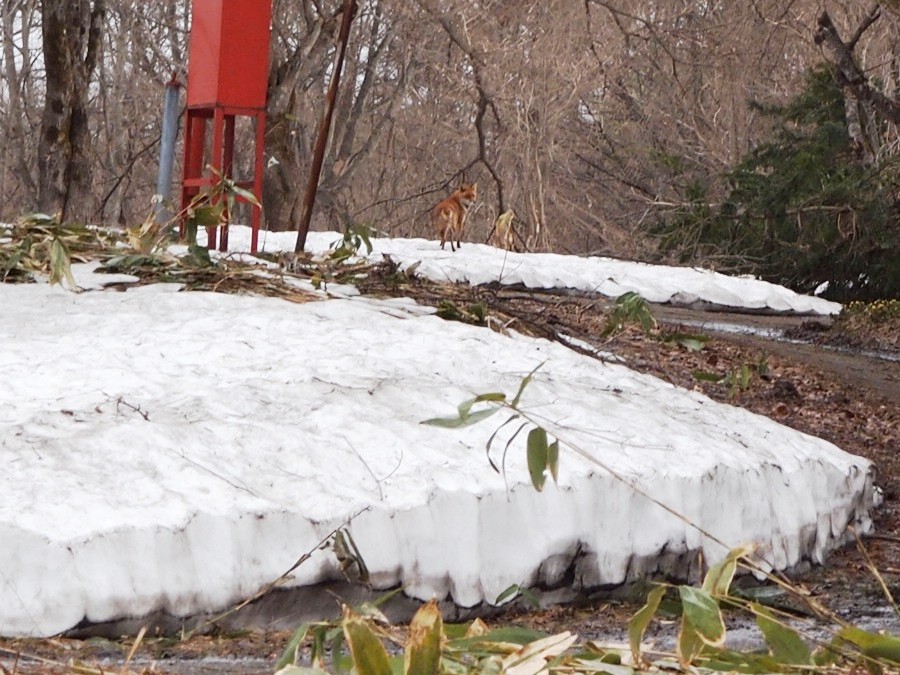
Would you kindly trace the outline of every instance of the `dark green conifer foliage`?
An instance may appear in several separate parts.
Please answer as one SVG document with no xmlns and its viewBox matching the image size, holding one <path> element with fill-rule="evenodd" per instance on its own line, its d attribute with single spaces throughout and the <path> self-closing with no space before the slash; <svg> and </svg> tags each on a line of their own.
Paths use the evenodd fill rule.
<svg viewBox="0 0 900 675">
<path fill-rule="evenodd" d="M 661 228 L 663 248 L 689 252 L 690 258 L 723 254 L 737 270 L 752 273 L 807 293 L 826 280 L 831 283 L 827 295 L 838 300 L 900 296 L 900 175 L 897 157 L 877 152 L 875 162 L 865 160 L 867 153 L 856 147 L 848 133 L 843 94 L 827 65 L 810 71 L 805 89 L 785 106 L 755 106 L 775 122 L 771 140 L 758 146 L 724 177 L 727 196 L 724 203 L 710 206 L 706 187 L 694 184 L 684 196 L 688 205 Z M 874 129 L 869 136 L 880 137 L 880 129 Z M 884 124 L 869 117 L 869 124 Z"/>
</svg>

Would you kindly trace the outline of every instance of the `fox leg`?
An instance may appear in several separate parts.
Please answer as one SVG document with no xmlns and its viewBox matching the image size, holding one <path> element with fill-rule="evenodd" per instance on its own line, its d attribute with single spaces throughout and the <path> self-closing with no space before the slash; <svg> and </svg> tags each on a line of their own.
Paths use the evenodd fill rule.
<svg viewBox="0 0 900 675">
<path fill-rule="evenodd" d="M 439 227 L 438 226 L 440 237 L 441 249 L 443 250 L 445 246 L 448 236 L 449 227 L 444 219 L 444 214 L 441 214 L 440 217 L 443 221 L 443 222 L 438 221 Z M 451 234 L 451 249 L 453 245 L 452 240 L 452 231 Z"/>
<path fill-rule="evenodd" d="M 453 232 L 447 228 L 441 232 L 441 249 L 444 250 L 445 244 L 448 240 L 451 246 L 451 252 L 455 251 L 453 240 Z"/>
</svg>

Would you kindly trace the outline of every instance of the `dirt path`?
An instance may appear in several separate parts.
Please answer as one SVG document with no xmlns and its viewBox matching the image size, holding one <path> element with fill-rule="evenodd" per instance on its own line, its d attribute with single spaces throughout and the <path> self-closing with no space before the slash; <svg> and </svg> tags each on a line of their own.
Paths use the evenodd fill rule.
<svg viewBox="0 0 900 675">
<path fill-rule="evenodd" d="M 900 354 L 871 351 L 803 342 L 778 336 L 807 326 L 828 327 L 832 323 L 828 319 L 818 318 L 719 312 L 659 306 L 653 309 L 657 318 L 666 323 L 696 326 L 700 330 L 752 349 L 762 350 L 784 359 L 828 373 L 847 385 L 849 395 L 856 388 L 877 393 L 893 404 L 900 405 Z M 820 330 L 814 328 L 802 331 L 814 338 Z"/>
</svg>

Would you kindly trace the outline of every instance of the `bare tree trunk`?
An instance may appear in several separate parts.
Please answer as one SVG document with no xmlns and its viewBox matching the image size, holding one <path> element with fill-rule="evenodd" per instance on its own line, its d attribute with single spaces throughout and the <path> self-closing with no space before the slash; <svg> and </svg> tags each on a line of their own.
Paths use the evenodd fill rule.
<svg viewBox="0 0 900 675">
<path fill-rule="evenodd" d="M 60 214 L 61 219 L 88 220 L 93 214 L 91 141 L 88 122 L 89 84 L 97 64 L 106 10 L 106 0 L 41 0 L 43 57 L 46 71 L 46 93 L 38 152 L 39 183 L 38 206 L 43 211 Z"/>
<path fill-rule="evenodd" d="M 33 155 L 26 146 L 26 139 L 31 131 L 27 129 L 27 102 L 22 99 L 22 83 L 31 76 L 31 65 L 27 57 L 32 18 L 36 9 L 33 2 L 19 2 L 15 3 L 7 1 L 3 6 L 2 19 L 2 53 L 4 64 L 3 76 L 6 78 L 9 112 L 6 132 L 8 141 L 4 146 L 4 153 L 11 151 L 9 165 L 13 166 L 18 180 L 23 190 L 23 201 L 32 205 L 37 193 L 37 189 L 32 172 Z M 17 38 L 22 47 L 21 65 L 17 68 L 15 48 Z M 5 197 L 5 190 L 1 190 L 0 197 Z"/>
</svg>

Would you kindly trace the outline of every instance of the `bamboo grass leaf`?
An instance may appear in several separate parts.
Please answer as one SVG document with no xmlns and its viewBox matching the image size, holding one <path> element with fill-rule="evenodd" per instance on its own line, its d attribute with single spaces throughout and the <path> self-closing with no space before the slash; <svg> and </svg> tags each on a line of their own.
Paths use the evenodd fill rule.
<svg viewBox="0 0 900 675">
<path fill-rule="evenodd" d="M 345 614 L 342 624 L 343 632 L 349 646 L 355 671 L 360 675 L 393 675 L 390 659 L 383 645 L 364 619 L 345 609 Z"/>
<path fill-rule="evenodd" d="M 536 490 L 541 491 L 545 483 L 546 477 L 545 473 L 548 465 L 548 446 L 546 430 L 540 427 L 536 427 L 529 432 L 527 440 L 527 459 L 528 467 L 532 482 Z"/>
<path fill-rule="evenodd" d="M 441 613 L 436 601 L 432 600 L 417 611 L 410 624 L 409 631 L 409 636 L 404 655 L 404 675 L 433 675 L 439 672 L 442 652 L 443 626 Z"/>
<path fill-rule="evenodd" d="M 751 606 L 751 611 L 755 614 L 757 623 L 764 637 L 772 657 L 782 664 L 807 666 L 813 665 L 811 651 L 797 632 L 783 623 L 777 620 L 771 610 L 754 602 Z"/>
<path fill-rule="evenodd" d="M 635 665 L 642 663 L 641 644 L 646 630 L 657 611 L 662 598 L 666 591 L 666 586 L 657 586 L 651 590 L 643 607 L 633 616 L 628 625 L 628 630 L 629 644 Z"/>
<path fill-rule="evenodd" d="M 724 642 L 726 632 L 722 614 L 717 602 L 706 590 L 689 586 L 679 586 L 679 592 L 682 603 L 684 618 L 696 632 L 700 639 L 706 644 L 712 646 L 721 646 Z"/>
</svg>

